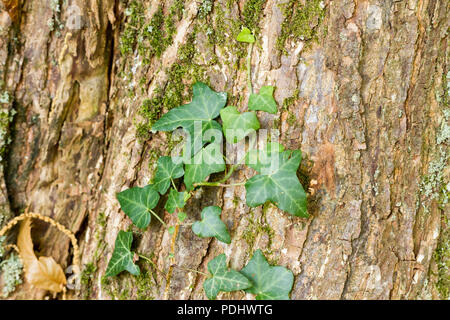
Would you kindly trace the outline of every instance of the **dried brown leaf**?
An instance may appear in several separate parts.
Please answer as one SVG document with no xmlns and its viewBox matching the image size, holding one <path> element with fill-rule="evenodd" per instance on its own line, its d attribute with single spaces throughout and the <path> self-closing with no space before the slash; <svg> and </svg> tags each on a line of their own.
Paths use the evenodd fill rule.
<svg viewBox="0 0 450 320">
<path fill-rule="evenodd" d="M 54 259 L 50 257 L 40 257 L 38 260 L 33 249 L 33 245 L 31 237 L 31 219 L 25 219 L 22 223 L 20 228 L 17 245 L 19 249 L 20 255 L 24 265 L 25 275 L 28 282 L 37 288 L 51 291 L 56 293 L 62 291 L 66 283 L 66 278 L 60 265 L 56 263 Z"/>
</svg>

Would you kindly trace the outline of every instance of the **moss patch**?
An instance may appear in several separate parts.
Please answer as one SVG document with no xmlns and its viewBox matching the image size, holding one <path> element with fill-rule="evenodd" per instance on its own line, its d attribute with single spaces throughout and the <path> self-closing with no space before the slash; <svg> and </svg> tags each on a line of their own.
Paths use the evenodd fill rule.
<svg viewBox="0 0 450 320">
<path fill-rule="evenodd" d="M 129 5 L 125 11 L 125 15 L 127 18 L 127 22 L 121 36 L 120 40 L 120 44 L 119 48 L 122 55 L 132 54 L 135 45 L 141 28 L 144 22 L 145 18 L 145 11 L 141 2 L 136 1 L 132 1 Z"/>
<path fill-rule="evenodd" d="M 270 249 L 272 244 L 272 240 L 274 235 L 274 231 L 267 222 L 266 217 L 266 213 L 269 207 L 270 207 L 270 203 L 266 203 L 263 207 L 263 211 L 261 216 L 260 221 L 256 221 L 254 211 L 249 211 L 248 221 L 248 225 L 242 235 L 242 239 L 245 240 L 249 247 L 249 252 L 253 252 L 256 239 L 260 234 L 266 234 L 269 240 L 268 243 L 267 248 L 262 251 L 266 254 L 272 254 Z"/>
<path fill-rule="evenodd" d="M 285 45 L 288 40 L 293 41 L 304 41 L 308 44 L 312 41 L 318 41 L 319 37 L 319 28 L 325 16 L 323 1 L 319 0 L 310 0 L 302 4 L 295 0 L 291 0 L 281 6 L 285 19 L 282 24 L 281 34 L 277 40 L 277 49 L 284 51 L 285 49 Z"/>
<path fill-rule="evenodd" d="M 125 15 L 128 19 L 120 39 L 120 51 L 123 56 L 131 54 L 136 46 L 139 54 L 142 58 L 143 64 L 148 64 L 153 56 L 160 57 L 163 52 L 173 43 L 173 37 L 176 32 L 175 23 L 181 19 L 183 15 L 184 5 L 184 1 L 176 0 L 168 10 L 167 17 L 164 13 L 163 7 L 159 6 L 149 22 L 145 24 L 145 15 L 146 11 L 141 3 L 137 1 L 132 1 L 125 11 Z"/>
<path fill-rule="evenodd" d="M 244 26 L 245 26 L 254 32 L 257 37 L 260 31 L 259 24 L 261 18 L 261 14 L 263 10 L 266 0 L 247 0 L 244 5 L 243 12 L 242 11 Z"/>
<path fill-rule="evenodd" d="M 443 216 L 443 230 L 441 235 L 441 239 L 434 253 L 434 259 L 437 265 L 437 280 L 435 284 L 436 288 L 440 295 L 443 300 L 448 300 L 450 291 L 450 228 L 449 221 L 447 217 Z"/>
<path fill-rule="evenodd" d="M 204 67 L 194 62 L 196 54 L 196 50 L 194 42 L 196 38 L 197 30 L 195 27 L 194 30 L 190 35 L 185 44 L 181 46 L 178 52 L 178 61 L 176 62 L 166 70 L 168 78 L 165 88 L 156 88 L 153 94 L 154 98 L 144 100 L 138 113 L 142 116 L 143 120 L 137 124 L 137 137 L 141 140 L 148 139 L 151 128 L 154 122 L 159 119 L 163 110 L 169 110 L 181 105 L 192 97 L 192 92 L 186 89 L 197 81 L 203 81 L 208 82 L 205 72 L 206 71 Z"/>
</svg>

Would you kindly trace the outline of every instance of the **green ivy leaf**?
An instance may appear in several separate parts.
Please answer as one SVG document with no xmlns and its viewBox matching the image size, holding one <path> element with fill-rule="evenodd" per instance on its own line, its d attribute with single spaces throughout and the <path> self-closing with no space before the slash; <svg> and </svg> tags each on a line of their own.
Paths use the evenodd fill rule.
<svg viewBox="0 0 450 320">
<path fill-rule="evenodd" d="M 274 87 L 272 86 L 262 86 L 258 94 L 252 93 L 249 98 L 248 106 L 249 110 L 261 110 L 273 114 L 277 114 L 277 106 L 276 102 L 273 97 Z"/>
<path fill-rule="evenodd" d="M 271 201 L 279 208 L 296 216 L 308 218 L 307 207 L 306 194 L 296 175 L 301 159 L 301 153 L 298 149 L 294 151 L 290 150 L 284 151 L 284 148 L 278 144 L 268 144 L 265 150 L 253 151 L 248 154 L 246 158 L 246 164 L 262 174 L 256 175 L 247 181 L 245 185 L 246 191 L 246 202 L 249 207 L 255 207 L 263 204 L 267 201 Z M 255 152 L 257 152 L 255 160 Z"/>
<path fill-rule="evenodd" d="M 212 143 L 204 148 L 193 157 L 190 161 L 190 163 L 185 165 L 185 172 L 184 181 L 187 191 L 192 190 L 194 183 L 198 183 L 204 181 L 206 177 L 213 173 L 220 172 L 225 170 L 225 163 L 220 149 L 220 145 Z"/>
<path fill-rule="evenodd" d="M 180 211 L 179 213 L 178 211 L 178 218 L 180 222 L 183 222 L 186 218 L 187 216 L 185 212 Z"/>
<path fill-rule="evenodd" d="M 173 162 L 172 158 L 168 156 L 163 156 L 158 159 L 157 164 L 157 169 L 153 181 L 155 189 L 161 194 L 165 194 L 171 183 L 171 179 L 181 178 L 184 174 L 183 165 L 182 163 L 177 164 Z"/>
<path fill-rule="evenodd" d="M 220 241 L 229 244 L 231 243 L 231 239 L 228 231 L 226 226 L 220 218 L 221 214 L 221 208 L 217 206 L 210 206 L 203 209 L 201 213 L 202 221 L 197 221 L 192 225 L 192 229 L 195 234 L 200 237 L 216 237 Z"/>
<path fill-rule="evenodd" d="M 227 292 L 246 289 L 250 287 L 251 283 L 245 276 L 238 272 L 234 270 L 228 270 L 226 262 L 226 258 L 225 254 L 221 254 L 216 257 L 208 263 L 208 270 L 211 274 L 213 276 L 204 281 L 203 286 L 207 297 L 211 300 L 215 299 L 220 291 Z"/>
<path fill-rule="evenodd" d="M 238 35 L 236 39 L 236 40 L 240 42 L 253 43 L 255 42 L 255 38 L 247 27 L 243 27 L 241 31 Z"/>
<path fill-rule="evenodd" d="M 174 189 L 170 189 L 169 195 L 166 203 L 165 208 L 170 214 L 174 213 L 177 208 L 183 208 L 187 200 L 186 198 L 187 192 L 178 192 Z"/>
<path fill-rule="evenodd" d="M 196 82 L 193 87 L 193 98 L 192 102 L 173 109 L 168 112 L 152 125 L 152 131 L 172 131 L 181 126 L 190 136 L 189 144 L 190 156 L 195 155 L 202 147 L 206 143 L 212 140 L 203 140 L 203 135 L 207 130 L 212 129 L 221 130 L 221 126 L 214 119 L 219 116 L 220 110 L 226 105 L 227 95 L 224 91 L 217 93 L 212 90 L 205 84 L 201 82 Z M 195 130 L 195 123 L 201 123 L 199 130 Z"/>
<path fill-rule="evenodd" d="M 236 107 L 232 106 L 228 106 L 220 111 L 220 116 L 222 120 L 223 124 L 223 131 L 225 135 L 227 141 L 231 143 L 236 143 L 243 139 L 250 133 L 259 129 L 260 128 L 260 124 L 256 115 L 254 112 L 245 112 L 241 114 Z"/>
<path fill-rule="evenodd" d="M 159 198 L 158 192 L 154 189 L 153 185 L 148 185 L 142 188 L 138 187 L 134 187 L 123 191 L 117 194 L 116 196 L 120 204 L 121 208 L 137 227 L 143 229 L 147 227 L 151 220 L 151 215 L 149 210 L 154 208 L 158 204 Z"/>
<path fill-rule="evenodd" d="M 120 230 L 115 241 L 115 247 L 111 258 L 108 264 L 107 269 L 105 275 L 108 277 L 114 276 L 125 270 L 134 275 L 139 275 L 140 271 L 139 267 L 133 263 L 133 254 L 130 250 L 133 238 L 132 232 L 127 232 Z"/>
<path fill-rule="evenodd" d="M 245 291 L 257 295 L 256 300 L 289 300 L 289 294 L 292 289 L 294 277 L 291 271 L 281 266 L 270 266 L 267 261 L 262 252 L 258 248 L 249 262 L 240 272 L 252 281 L 253 286 L 247 289 Z"/>
</svg>

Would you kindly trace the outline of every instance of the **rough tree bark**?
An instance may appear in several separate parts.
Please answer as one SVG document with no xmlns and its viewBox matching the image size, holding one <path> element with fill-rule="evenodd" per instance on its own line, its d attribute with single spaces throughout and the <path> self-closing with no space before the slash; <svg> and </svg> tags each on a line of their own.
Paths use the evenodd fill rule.
<svg viewBox="0 0 450 320">
<path fill-rule="evenodd" d="M 83 276 L 81 290 L 68 292 L 70 298 L 107 299 L 115 298 L 204 299 L 202 275 L 170 267 L 169 253 L 174 249 L 175 264 L 204 272 L 208 260 L 225 251 L 233 268 L 243 268 L 254 249 L 262 248 L 270 260 L 293 270 L 295 277 L 292 299 L 397 299 L 444 298 L 448 275 L 442 267 L 448 254 L 448 99 L 448 46 L 449 2 L 438 0 L 370 1 L 204 0 L 168 1 L 74 0 L 70 1 L 4 0 L 0 5 L 0 92 L 4 114 L 16 112 L 11 123 L 6 122 L 1 176 L 0 224 L 27 208 L 52 217 L 76 233 L 82 249 Z M 202 189 L 187 205 L 188 222 L 198 219 L 202 208 L 212 204 L 224 207 L 222 218 L 230 228 L 232 243 L 228 245 L 194 236 L 189 227 L 181 227 L 173 244 L 171 235 L 155 220 L 146 231 L 136 230 L 121 210 L 114 194 L 128 187 L 148 184 L 154 171 L 155 155 L 170 152 L 169 134 L 151 134 L 146 128 L 152 112 L 159 116 L 180 99 L 189 102 L 189 89 L 194 80 L 206 80 L 215 91 L 228 91 L 231 103 L 243 110 L 246 95 L 245 47 L 233 42 L 237 31 L 244 24 L 256 31 L 259 40 L 251 56 L 254 89 L 270 84 L 276 86 L 275 96 L 280 110 L 278 115 L 258 114 L 263 128 L 279 128 L 281 142 L 290 149 L 301 149 L 304 157 L 298 176 L 309 191 L 308 203 L 311 219 L 294 218 L 270 205 L 250 210 L 245 204 L 245 187 Z M 137 278 L 123 273 L 116 279 L 102 279 L 118 231 L 129 228 L 135 231 L 136 252 L 150 256 L 159 270 L 172 273 L 169 280 L 151 265 L 140 260 L 141 269 L 149 270 Z M 40 253 L 52 256 L 65 267 L 72 263 L 70 241 L 56 230 L 36 222 L 33 235 Z M 47 293 L 31 289 L 25 282 L 10 298 L 42 299 Z M 244 167 L 231 177 L 238 182 L 255 174 Z M 165 102 L 151 105 L 146 112 L 140 112 L 147 100 L 158 97 Z M 160 206 L 157 211 L 168 224 L 175 219 Z M 252 298 L 241 292 L 218 296 L 239 299 Z M 151 26 L 162 30 L 156 42 L 152 38 Z M 69 28 L 75 13 L 82 28 Z M 306 14 L 294 18 L 299 9 Z M 159 14 L 162 22 L 152 18 Z"/>
</svg>

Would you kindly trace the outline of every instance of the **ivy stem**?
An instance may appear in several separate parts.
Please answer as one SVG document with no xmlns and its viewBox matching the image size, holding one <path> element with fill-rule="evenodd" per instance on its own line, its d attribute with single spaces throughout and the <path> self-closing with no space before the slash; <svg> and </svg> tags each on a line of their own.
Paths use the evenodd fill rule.
<svg viewBox="0 0 450 320">
<path fill-rule="evenodd" d="M 175 190 L 175 191 L 179 192 L 178 191 L 173 179 L 171 177 L 171 182 L 173 187 Z"/>
<path fill-rule="evenodd" d="M 200 183 L 194 184 L 194 186 L 206 186 L 223 187 L 240 186 L 245 185 L 246 182 L 235 183 L 229 184 L 225 184 L 218 182 L 204 182 Z"/>
<path fill-rule="evenodd" d="M 221 183 L 226 182 L 231 176 L 235 170 L 238 166 L 239 165 L 233 165 L 224 177 L 224 178 L 216 182 Z"/>
<path fill-rule="evenodd" d="M 245 159 L 245 155 L 237 164 L 233 165 L 223 178 L 221 180 L 214 182 L 203 182 L 194 184 L 195 188 L 197 186 L 216 186 L 223 187 L 236 186 L 240 186 L 245 184 L 245 182 L 236 183 L 232 184 L 222 184 L 225 182 L 229 179 L 238 166 L 240 165 L 242 160 Z"/>
<path fill-rule="evenodd" d="M 209 275 L 203 272 L 195 270 L 195 269 L 181 267 L 176 265 L 173 265 L 176 267 L 183 270 L 188 271 L 194 272 L 205 276 L 208 277 L 209 277 Z"/>
<path fill-rule="evenodd" d="M 143 255 L 139 254 L 138 253 L 139 258 L 141 258 L 145 260 L 151 264 L 155 269 L 156 270 L 162 274 L 165 275 L 165 273 L 159 269 L 153 261 L 147 257 Z"/>
<path fill-rule="evenodd" d="M 168 227 L 166 223 L 156 214 L 153 210 L 149 209 L 150 213 L 154 215 L 153 216 L 161 222 L 166 228 Z"/>
<path fill-rule="evenodd" d="M 251 77 L 251 59 L 253 47 L 253 43 L 250 43 L 249 48 L 248 46 L 247 64 L 247 78 L 248 90 L 250 94 L 253 94 L 252 82 Z"/>
</svg>

